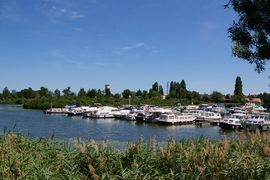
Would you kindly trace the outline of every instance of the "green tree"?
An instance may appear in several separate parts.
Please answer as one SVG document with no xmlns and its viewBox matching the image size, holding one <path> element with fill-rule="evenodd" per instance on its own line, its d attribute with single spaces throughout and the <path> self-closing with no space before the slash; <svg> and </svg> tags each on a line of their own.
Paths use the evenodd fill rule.
<svg viewBox="0 0 270 180">
<path fill-rule="evenodd" d="M 202 99 L 202 101 L 206 103 L 206 102 L 210 102 L 210 98 L 208 94 L 203 94 Z"/>
<path fill-rule="evenodd" d="M 98 88 L 96 96 L 99 97 L 99 98 L 104 96 L 102 91 L 103 90 L 99 89 Z"/>
<path fill-rule="evenodd" d="M 260 99 L 261 98 L 263 102 L 263 106 L 269 110 L 270 108 L 270 93 L 264 93 L 260 95 Z"/>
<path fill-rule="evenodd" d="M 232 40 L 234 44 L 233 47 L 233 55 L 242 59 L 247 60 L 249 63 L 257 65 L 256 66 L 255 70 L 259 73 L 265 69 L 265 64 L 270 58 L 270 30 L 269 26 L 270 22 L 270 0 L 230 0 L 226 7 L 232 7 L 234 11 L 238 14 L 239 18 L 237 22 L 235 20 L 228 30 L 229 36 Z"/>
<path fill-rule="evenodd" d="M 140 89 L 135 93 L 135 97 L 136 96 L 139 98 L 143 97 L 142 96 L 142 91 Z"/>
<path fill-rule="evenodd" d="M 159 85 L 158 91 L 160 95 L 164 95 L 164 91 L 162 85 Z"/>
<path fill-rule="evenodd" d="M 147 99 L 149 96 L 148 95 L 148 91 L 147 90 L 143 90 L 142 93 L 142 97 L 143 99 Z"/>
<path fill-rule="evenodd" d="M 212 102 L 218 103 L 223 102 L 224 98 L 224 95 L 221 93 L 217 91 L 213 91 L 210 97 Z"/>
<path fill-rule="evenodd" d="M 10 97 L 11 95 L 10 90 L 6 87 L 3 89 L 2 96 L 5 100 L 6 99 Z"/>
<path fill-rule="evenodd" d="M 33 88 L 27 88 L 29 89 L 24 89 L 17 93 L 18 95 L 18 97 L 23 98 L 29 99 L 34 98 L 35 98 L 37 93 L 33 90 L 31 89 Z"/>
<path fill-rule="evenodd" d="M 117 93 L 115 95 L 114 93 L 114 98 L 119 99 L 121 98 L 121 94 Z"/>
<path fill-rule="evenodd" d="M 130 95 L 131 97 L 132 93 L 129 89 L 125 89 L 124 91 L 123 89 L 122 96 L 127 99 L 127 97 L 128 99 Z"/>
<path fill-rule="evenodd" d="M 61 93 L 59 89 L 56 89 L 54 92 L 54 96 L 56 97 L 60 97 L 61 95 Z"/>
<path fill-rule="evenodd" d="M 64 96 L 70 96 L 72 94 L 71 89 L 71 87 L 69 86 L 62 91 L 62 92 Z"/>
<path fill-rule="evenodd" d="M 242 85 L 242 81 L 240 77 L 238 76 L 237 75 L 235 83 L 234 98 L 236 102 L 242 102 L 244 101 L 244 97 Z"/>
<path fill-rule="evenodd" d="M 48 88 L 46 88 L 42 86 L 43 87 L 40 87 L 39 93 L 40 97 L 46 97 L 50 96 L 50 92 L 49 92 Z"/>
<path fill-rule="evenodd" d="M 87 96 L 91 98 L 95 98 L 97 95 L 97 90 L 95 89 L 89 89 L 87 92 Z"/>
<path fill-rule="evenodd" d="M 152 86 L 152 90 L 158 92 L 159 86 L 157 82 L 155 82 Z"/>
<path fill-rule="evenodd" d="M 78 93 L 79 98 L 80 97 L 82 97 L 86 96 L 86 92 L 84 88 L 81 88 Z"/>
<path fill-rule="evenodd" d="M 186 84 L 184 80 L 183 79 L 180 83 L 180 87 L 185 90 L 186 90 Z"/>
</svg>

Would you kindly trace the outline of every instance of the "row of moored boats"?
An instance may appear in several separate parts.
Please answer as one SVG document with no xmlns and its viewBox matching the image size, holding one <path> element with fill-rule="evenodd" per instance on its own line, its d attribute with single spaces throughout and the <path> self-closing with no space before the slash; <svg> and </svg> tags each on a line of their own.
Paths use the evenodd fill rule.
<svg viewBox="0 0 270 180">
<path fill-rule="evenodd" d="M 252 104 L 247 104 L 244 106 L 238 107 L 234 107 L 227 109 L 219 105 L 214 105 L 202 104 L 198 106 L 193 105 L 187 106 L 180 106 L 167 108 L 163 108 L 149 105 L 145 105 L 140 107 L 131 106 L 129 105 L 118 108 L 109 106 L 83 106 L 79 107 L 73 106 L 67 106 L 64 108 L 51 108 L 44 111 L 46 113 L 58 113 L 65 114 L 69 116 L 82 116 L 88 118 L 112 118 L 143 122 L 149 122 L 171 124 L 181 124 L 202 123 L 209 123 L 214 125 L 218 125 L 222 128 L 230 128 L 252 130 L 260 129 L 262 130 L 266 130 L 270 129 L 270 122 L 269 115 L 263 107 Z"/>
</svg>

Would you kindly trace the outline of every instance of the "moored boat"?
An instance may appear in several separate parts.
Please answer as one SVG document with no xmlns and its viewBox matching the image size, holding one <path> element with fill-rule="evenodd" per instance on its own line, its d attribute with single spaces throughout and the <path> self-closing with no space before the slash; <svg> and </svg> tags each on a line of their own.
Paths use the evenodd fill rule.
<svg viewBox="0 0 270 180">
<path fill-rule="evenodd" d="M 246 114 L 240 113 L 235 113 L 233 114 L 232 114 L 225 116 L 223 120 L 221 120 L 219 125 L 221 126 L 219 127 L 226 129 L 230 129 L 234 128 L 241 129 L 242 127 L 241 122 L 245 121 L 246 120 L 248 116 Z"/>
<path fill-rule="evenodd" d="M 251 115 L 251 117 L 241 123 L 242 126 L 244 130 L 251 131 L 259 130 L 263 131 L 270 130 L 270 123 L 269 114 L 255 114 Z"/>
</svg>

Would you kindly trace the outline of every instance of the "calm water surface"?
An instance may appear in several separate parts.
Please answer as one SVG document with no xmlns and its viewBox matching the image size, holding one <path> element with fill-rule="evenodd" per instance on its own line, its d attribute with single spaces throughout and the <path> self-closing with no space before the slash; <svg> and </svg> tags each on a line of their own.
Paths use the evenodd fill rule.
<svg viewBox="0 0 270 180">
<path fill-rule="evenodd" d="M 178 140 L 205 137 L 212 139 L 219 139 L 225 136 L 229 138 L 235 135 L 233 131 L 223 132 L 218 126 L 214 126 L 201 128 L 196 127 L 193 125 L 171 126 L 167 126 L 150 123 L 137 123 L 132 121 L 109 119 L 85 119 L 81 117 L 70 117 L 62 115 L 48 115 L 38 110 L 24 110 L 21 108 L 15 107 L 11 105 L 0 105 L 0 132 L 2 133 L 7 130 L 11 130 L 16 132 L 20 132 L 28 134 L 33 137 L 49 137 L 53 135 L 56 138 L 65 139 L 74 138 L 102 140 L 125 141 L 135 141 L 141 138 L 146 139 L 154 138 L 158 141 L 164 141 L 174 138 L 172 139 Z"/>
</svg>

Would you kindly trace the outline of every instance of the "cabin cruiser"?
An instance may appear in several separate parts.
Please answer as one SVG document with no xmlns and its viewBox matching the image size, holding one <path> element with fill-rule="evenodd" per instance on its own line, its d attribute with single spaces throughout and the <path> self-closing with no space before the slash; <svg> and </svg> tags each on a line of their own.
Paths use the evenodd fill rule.
<svg viewBox="0 0 270 180">
<path fill-rule="evenodd" d="M 244 130 L 250 131 L 254 131 L 258 129 L 261 130 L 270 130 L 270 123 L 269 114 L 252 114 L 254 115 L 250 115 L 252 116 L 246 120 L 242 122 L 241 123 L 242 126 Z"/>
<path fill-rule="evenodd" d="M 89 115 L 88 117 L 93 118 L 113 118 L 115 117 L 113 111 L 117 111 L 119 109 L 117 108 L 108 106 L 105 106 L 97 108 L 97 110 L 90 114 Z"/>
<path fill-rule="evenodd" d="M 208 111 L 200 111 L 195 121 L 198 122 L 207 122 L 214 123 L 219 122 L 222 118 L 220 113 Z"/>
<path fill-rule="evenodd" d="M 73 107 L 75 108 L 71 108 L 67 111 L 67 115 L 70 116 L 82 116 L 84 112 L 84 110 L 80 107 Z"/>
<path fill-rule="evenodd" d="M 231 129 L 232 128 L 236 128 L 241 129 L 242 127 L 241 122 L 245 121 L 246 120 L 248 116 L 246 114 L 240 113 L 235 113 L 233 114 L 232 114 L 225 116 L 223 120 L 221 121 L 220 122 L 220 127 L 223 128 Z"/>
<path fill-rule="evenodd" d="M 186 115 L 174 113 L 171 113 L 169 114 L 164 113 L 160 115 L 159 118 L 156 118 L 156 122 L 158 123 L 175 124 L 180 124 L 193 123 L 196 118 L 195 116 L 191 115 Z"/>
</svg>

